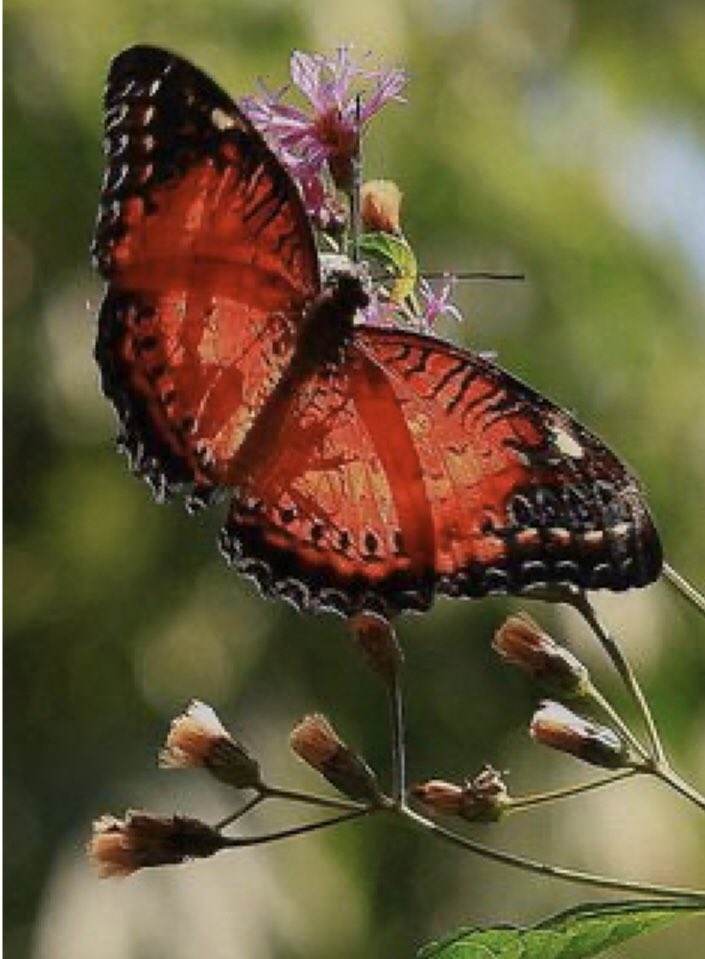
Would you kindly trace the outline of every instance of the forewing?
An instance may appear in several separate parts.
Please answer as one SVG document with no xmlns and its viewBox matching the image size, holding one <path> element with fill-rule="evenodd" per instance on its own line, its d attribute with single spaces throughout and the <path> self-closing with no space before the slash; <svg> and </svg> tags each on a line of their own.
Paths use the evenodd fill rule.
<svg viewBox="0 0 705 959">
<path fill-rule="evenodd" d="M 366 607 L 387 613 L 429 606 L 436 591 L 455 596 L 522 593 L 557 585 L 619 590 L 646 584 L 658 576 L 661 563 L 660 544 L 636 480 L 604 444 L 563 411 L 495 365 L 439 340 L 402 331 L 360 327 L 343 363 L 302 387 L 287 413 L 286 434 L 301 441 L 269 459 L 252 479 L 249 497 L 234 502 L 223 539 L 226 554 L 264 586 L 307 608 L 329 606 L 347 614 Z"/>
<path fill-rule="evenodd" d="M 111 65 L 105 97 L 105 148 L 107 165 L 93 247 L 94 261 L 109 285 L 101 311 L 96 355 L 102 371 L 104 389 L 116 407 L 122 423 L 123 440 L 135 465 L 161 492 L 177 484 L 207 488 L 226 482 L 230 461 L 289 360 L 303 311 L 319 290 L 317 255 L 311 230 L 295 186 L 254 128 L 229 97 L 193 65 L 161 49 L 139 46 L 122 52 Z"/>
</svg>

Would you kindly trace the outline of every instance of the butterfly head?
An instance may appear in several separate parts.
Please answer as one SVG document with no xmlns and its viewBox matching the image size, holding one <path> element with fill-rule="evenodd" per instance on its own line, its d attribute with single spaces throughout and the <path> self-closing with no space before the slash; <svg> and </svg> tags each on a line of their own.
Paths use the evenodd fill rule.
<svg viewBox="0 0 705 959">
<path fill-rule="evenodd" d="M 368 265 L 364 263 L 355 263 L 349 257 L 339 254 L 322 254 L 320 258 L 322 282 L 324 290 L 332 294 L 334 298 L 345 311 L 353 313 L 359 309 L 364 309 L 368 304 L 371 291 L 371 282 Z"/>
</svg>

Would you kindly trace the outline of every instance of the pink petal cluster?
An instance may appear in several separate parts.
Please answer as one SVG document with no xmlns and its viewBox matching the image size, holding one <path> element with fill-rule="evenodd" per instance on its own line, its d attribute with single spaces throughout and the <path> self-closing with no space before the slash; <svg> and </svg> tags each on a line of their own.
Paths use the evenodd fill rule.
<svg viewBox="0 0 705 959">
<path fill-rule="evenodd" d="M 463 317 L 458 307 L 450 301 L 458 278 L 448 274 L 439 288 L 435 288 L 423 277 L 419 277 L 418 290 L 421 301 L 421 312 L 415 318 L 422 330 L 432 334 L 439 319 L 443 316 L 449 316 L 458 321 L 462 321 Z M 398 326 L 405 316 L 405 312 L 400 308 L 400 304 L 386 297 L 383 291 L 373 290 L 369 298 L 369 303 L 364 312 L 365 321 L 372 325 L 386 327 Z"/>
<path fill-rule="evenodd" d="M 340 213 L 332 208 L 320 178 L 327 169 L 337 187 L 348 190 L 352 182 L 352 164 L 358 151 L 359 135 L 369 121 L 387 102 L 403 101 L 402 92 L 408 78 L 403 70 L 365 70 L 352 63 L 350 47 L 341 45 L 334 58 L 294 51 L 289 62 L 292 82 L 308 101 L 308 109 L 300 109 L 282 101 L 291 86 L 272 93 L 262 85 L 262 97 L 245 97 L 240 103 L 250 119 L 264 135 L 301 186 L 308 212 L 324 225 Z"/>
<path fill-rule="evenodd" d="M 373 326 L 386 327 L 394 327 L 400 325 L 401 314 L 400 314 L 399 305 L 381 294 L 379 290 L 373 289 L 369 296 L 369 302 L 367 307 L 363 311 L 365 322 Z"/>
<path fill-rule="evenodd" d="M 435 289 L 423 276 L 419 280 L 419 291 L 422 302 L 422 313 L 421 318 L 424 326 L 427 330 L 432 331 L 439 318 L 445 315 L 449 316 L 458 321 L 462 321 L 462 315 L 459 309 L 450 301 L 458 279 L 448 273 L 439 289 Z"/>
<path fill-rule="evenodd" d="M 358 156 L 360 137 L 369 121 L 389 102 L 404 102 L 403 91 L 408 78 L 404 70 L 366 69 L 353 63 L 350 45 L 339 46 L 334 57 L 293 51 L 290 61 L 291 83 L 274 92 L 260 83 L 260 95 L 242 98 L 241 107 L 267 140 L 298 185 L 308 214 L 316 228 L 334 236 L 339 236 L 347 225 L 347 213 L 336 191 L 352 192 L 354 165 Z M 435 288 L 423 277 L 419 282 L 420 310 L 415 318 L 421 329 L 432 333 L 440 317 L 449 316 L 461 321 L 461 313 L 451 300 L 456 279 L 449 275 Z M 408 305 L 394 301 L 383 287 L 373 291 L 364 314 L 366 322 L 380 326 L 395 326 L 410 316 Z M 303 109 L 287 101 L 292 90 L 297 90 L 307 101 Z M 385 232 L 399 233 L 398 216 L 399 193 L 394 224 Z"/>
</svg>

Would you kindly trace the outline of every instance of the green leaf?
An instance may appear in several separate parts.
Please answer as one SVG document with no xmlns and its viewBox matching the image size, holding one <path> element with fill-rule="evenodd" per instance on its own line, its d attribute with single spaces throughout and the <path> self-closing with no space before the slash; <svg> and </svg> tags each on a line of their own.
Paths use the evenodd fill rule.
<svg viewBox="0 0 705 959">
<path fill-rule="evenodd" d="M 378 260 L 394 272 L 400 273 L 417 272 L 416 259 L 412 249 L 404 237 L 397 235 L 381 232 L 363 233 L 359 239 L 360 248 L 363 253 Z"/>
<path fill-rule="evenodd" d="M 686 915 L 705 914 L 705 901 L 680 900 L 666 903 L 662 901 L 626 901 L 621 903 L 585 904 L 542 921 L 527 929 L 501 925 L 490 927 L 467 927 L 438 943 L 429 944 L 418 953 L 417 959 L 584 959 L 598 955 L 630 938 L 661 928 Z"/>
<path fill-rule="evenodd" d="M 381 232 L 362 234 L 359 239 L 360 250 L 366 256 L 378 262 L 392 277 L 397 279 L 393 295 L 394 301 L 401 302 L 412 294 L 418 275 L 418 267 L 415 255 L 409 244 L 403 237 Z"/>
</svg>

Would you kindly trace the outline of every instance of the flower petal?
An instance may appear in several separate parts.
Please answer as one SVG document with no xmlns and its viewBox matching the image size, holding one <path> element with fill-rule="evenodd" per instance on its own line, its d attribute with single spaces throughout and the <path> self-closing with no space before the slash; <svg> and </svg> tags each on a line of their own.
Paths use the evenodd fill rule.
<svg viewBox="0 0 705 959">
<path fill-rule="evenodd" d="M 361 122 L 365 123 L 381 110 L 383 106 L 392 101 L 405 102 L 405 98 L 400 94 L 408 81 L 408 76 L 404 70 L 396 69 L 378 74 L 376 89 L 372 93 L 368 99 L 364 100 L 361 109 Z"/>
<path fill-rule="evenodd" d="M 290 73 L 293 82 L 309 100 L 316 112 L 325 108 L 325 85 L 323 81 L 322 74 L 325 65 L 325 61 L 321 56 L 308 54 L 301 51 L 293 51 L 290 60 Z"/>
</svg>

